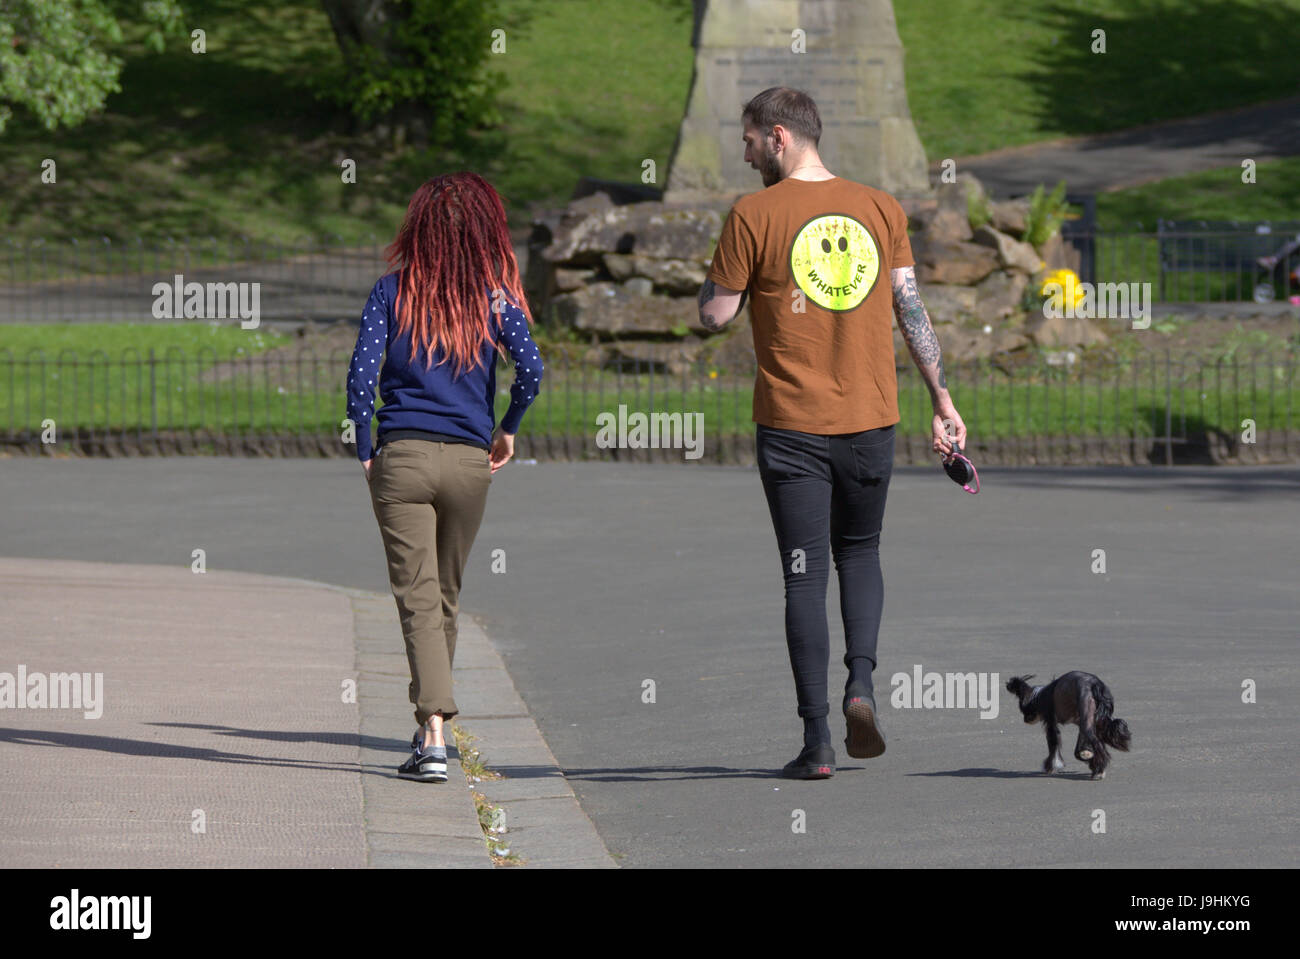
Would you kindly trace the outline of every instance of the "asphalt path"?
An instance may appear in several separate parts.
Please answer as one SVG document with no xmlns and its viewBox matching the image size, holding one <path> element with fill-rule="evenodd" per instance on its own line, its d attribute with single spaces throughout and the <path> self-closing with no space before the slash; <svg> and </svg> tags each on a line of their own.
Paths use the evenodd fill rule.
<svg viewBox="0 0 1300 959">
<path fill-rule="evenodd" d="M 884 717 L 889 749 L 879 760 L 850 760 L 842 750 L 843 720 L 831 703 L 840 769 L 830 781 L 788 782 L 775 775 L 801 743 L 784 640 L 779 562 L 757 474 L 753 469 L 704 466 L 514 463 L 497 475 L 461 599 L 483 619 L 532 714 L 611 853 L 625 866 L 1296 866 L 1300 816 L 1292 752 L 1300 733 L 1297 592 L 1300 469 L 982 470 L 983 492 L 972 498 L 931 468 L 900 469 L 891 488 L 882 543 L 886 596 L 876 688 L 888 692 L 894 674 L 922 672 L 1051 675 L 1082 668 L 1102 675 L 1134 733 L 1134 752 L 1118 753 L 1105 781 L 1090 781 L 1071 753 L 1073 728 L 1065 728 L 1067 770 L 1051 778 L 1037 772 L 1047 748 L 1040 728 L 1025 726 L 1005 690 L 987 719 L 975 708 L 888 708 Z M 208 566 L 320 580 L 376 591 L 387 590 L 383 553 L 358 464 L 340 460 L 193 459 L 0 460 L 0 555 L 189 565 L 193 548 L 206 549 Z M 834 582 L 829 592 L 832 697 L 845 676 Z M 1256 703 L 1243 703 L 1243 683 L 1257 688 Z M 1106 572 L 1095 572 L 1097 550 L 1105 550 Z"/>
<path fill-rule="evenodd" d="M 1239 168 L 1247 157 L 1261 163 L 1300 153 L 1300 98 L 1293 98 L 1151 124 L 1098 135 L 1030 144 L 957 159 L 956 170 L 975 174 L 990 194 L 998 199 L 1029 194 L 1041 183 L 1047 190 L 1064 178 L 1071 193 L 1087 194 L 1120 190 L 1163 179 L 1230 167 Z M 931 157 L 930 174 L 937 178 L 945 160 Z"/>
</svg>

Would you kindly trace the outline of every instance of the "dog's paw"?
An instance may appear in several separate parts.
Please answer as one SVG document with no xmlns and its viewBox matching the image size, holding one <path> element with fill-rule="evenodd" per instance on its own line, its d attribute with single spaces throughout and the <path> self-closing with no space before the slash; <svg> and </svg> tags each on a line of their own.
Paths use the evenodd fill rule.
<svg viewBox="0 0 1300 959">
<path fill-rule="evenodd" d="M 1107 772 L 1103 771 L 1093 773 L 1090 779 L 1097 780 L 1104 780 Z"/>
<path fill-rule="evenodd" d="M 1055 761 L 1051 758 L 1045 760 L 1042 767 L 1042 771 L 1046 774 L 1052 774 L 1059 771 L 1064 768 L 1064 763 L 1059 761 Z"/>
<path fill-rule="evenodd" d="M 1077 754 L 1077 758 L 1083 761 L 1086 761 L 1092 759 L 1093 753 L 1091 749 L 1083 748 Z"/>
</svg>

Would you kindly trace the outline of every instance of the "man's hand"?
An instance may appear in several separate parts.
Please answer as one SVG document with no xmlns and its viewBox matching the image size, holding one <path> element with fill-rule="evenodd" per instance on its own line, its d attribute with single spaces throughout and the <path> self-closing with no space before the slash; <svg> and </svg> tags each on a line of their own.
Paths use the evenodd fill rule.
<svg viewBox="0 0 1300 959">
<path fill-rule="evenodd" d="M 492 443 L 489 455 L 491 468 L 493 474 L 514 456 L 514 434 L 506 433 L 498 429 Z"/>
<path fill-rule="evenodd" d="M 367 459 L 362 463 L 366 477 L 369 478 L 371 465 L 374 459 Z"/>
<path fill-rule="evenodd" d="M 952 452 L 953 440 L 964 451 L 966 446 L 966 427 L 955 407 L 950 402 L 942 408 L 936 408 L 932 424 L 933 450 L 946 455 Z"/>
<path fill-rule="evenodd" d="M 706 279 L 700 290 L 698 297 L 699 313 L 699 321 L 701 326 L 713 332 L 719 331 L 738 314 L 744 306 L 746 291 L 736 291 L 716 285 L 713 281 Z"/>
</svg>

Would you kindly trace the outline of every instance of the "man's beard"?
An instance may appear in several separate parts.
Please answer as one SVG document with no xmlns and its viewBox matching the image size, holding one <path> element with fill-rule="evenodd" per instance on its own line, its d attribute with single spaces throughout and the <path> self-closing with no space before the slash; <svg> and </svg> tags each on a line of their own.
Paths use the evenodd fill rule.
<svg viewBox="0 0 1300 959">
<path fill-rule="evenodd" d="M 758 161 L 758 166 L 764 186 L 771 186 L 782 179 L 779 160 L 772 154 L 764 154 Z"/>
</svg>

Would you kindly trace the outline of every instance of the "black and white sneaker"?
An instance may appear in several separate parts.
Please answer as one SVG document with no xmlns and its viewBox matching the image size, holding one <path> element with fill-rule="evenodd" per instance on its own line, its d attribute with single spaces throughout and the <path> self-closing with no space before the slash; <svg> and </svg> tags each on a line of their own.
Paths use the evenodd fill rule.
<svg viewBox="0 0 1300 959">
<path fill-rule="evenodd" d="M 448 778 L 447 771 L 446 746 L 431 746 L 424 749 L 421 744 L 421 737 L 418 732 L 412 743 L 412 755 L 398 770 L 398 777 L 419 781 L 432 782 L 446 782 Z"/>
</svg>

